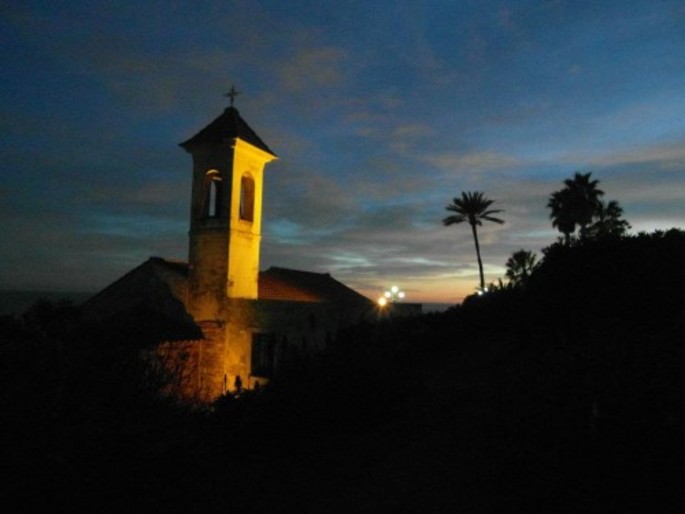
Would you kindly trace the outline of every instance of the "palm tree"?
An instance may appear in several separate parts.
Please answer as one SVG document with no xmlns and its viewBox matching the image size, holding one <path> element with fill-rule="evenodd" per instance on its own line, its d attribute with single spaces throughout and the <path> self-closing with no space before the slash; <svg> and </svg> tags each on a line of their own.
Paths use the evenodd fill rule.
<svg viewBox="0 0 685 514">
<path fill-rule="evenodd" d="M 565 243 L 570 244 L 572 235 L 575 231 L 576 223 L 570 206 L 572 202 L 571 197 L 571 192 L 566 189 L 553 192 L 548 202 L 547 207 L 551 209 L 550 217 L 552 220 L 552 226 L 557 228 L 563 234 Z"/>
<path fill-rule="evenodd" d="M 570 243 L 572 235 L 578 224 L 581 234 L 592 223 L 594 215 L 601 204 L 601 198 L 605 193 L 597 188 L 598 180 L 591 180 L 591 172 L 584 174 L 576 172 L 573 178 L 564 181 L 565 188 L 552 194 L 547 205 L 551 210 L 552 225 L 558 228 L 564 235 L 566 243 Z"/>
<path fill-rule="evenodd" d="M 446 207 L 446 210 L 455 213 L 443 219 L 443 224 L 446 226 L 468 222 L 471 227 L 475 245 L 479 269 L 480 279 L 480 289 L 482 292 L 485 288 L 485 283 L 483 269 L 477 232 L 477 226 L 482 225 L 482 220 L 503 224 L 504 220 L 494 217 L 493 215 L 504 211 L 489 209 L 495 201 L 486 198 L 482 192 L 461 192 L 461 198 L 453 198 L 453 202 Z"/>
<path fill-rule="evenodd" d="M 590 238 L 619 237 L 625 235 L 626 231 L 632 227 L 628 221 L 622 218 L 623 214 L 623 210 L 618 201 L 613 200 L 605 203 L 601 201 L 595 213 L 594 221 L 586 230 L 583 236 Z"/>
<path fill-rule="evenodd" d="M 537 256 L 534 252 L 521 249 L 513 253 L 506 262 L 506 276 L 510 281 L 513 286 L 524 284 L 538 265 L 537 260 Z"/>
<path fill-rule="evenodd" d="M 601 198 L 605 193 L 601 190 L 597 189 L 598 180 L 590 180 L 591 172 L 584 174 L 576 172 L 573 179 L 568 179 L 564 181 L 565 187 L 572 192 L 573 203 L 572 206 L 577 223 L 582 231 L 591 223 L 597 210 L 601 205 Z"/>
</svg>

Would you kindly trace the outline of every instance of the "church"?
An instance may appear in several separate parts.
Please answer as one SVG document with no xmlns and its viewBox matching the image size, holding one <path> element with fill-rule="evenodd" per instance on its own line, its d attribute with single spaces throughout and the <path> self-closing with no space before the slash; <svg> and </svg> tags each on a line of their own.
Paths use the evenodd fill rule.
<svg viewBox="0 0 685 514">
<path fill-rule="evenodd" d="M 242 388 L 250 389 L 267 383 L 290 355 L 306 356 L 322 349 L 335 338 L 338 331 L 374 315 L 375 303 L 326 274 L 274 267 L 260 272 L 260 244 L 262 235 L 262 206 L 266 166 L 278 157 L 247 123 L 233 105 L 236 92 L 232 88 L 230 106 L 217 118 L 180 146 L 192 157 L 192 175 L 188 263 L 152 257 L 88 300 L 82 307 L 87 318 L 101 323 L 132 324 L 146 331 L 145 324 L 154 325 L 154 352 L 174 378 L 173 393 L 188 400 L 208 402 L 227 392 Z"/>
</svg>

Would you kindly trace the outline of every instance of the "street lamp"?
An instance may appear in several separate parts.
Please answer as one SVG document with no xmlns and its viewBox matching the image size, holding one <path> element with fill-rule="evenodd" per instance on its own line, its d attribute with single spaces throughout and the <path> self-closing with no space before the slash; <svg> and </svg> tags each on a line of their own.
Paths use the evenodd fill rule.
<svg viewBox="0 0 685 514">
<path fill-rule="evenodd" d="M 386 306 L 389 303 L 395 303 L 405 298 L 405 293 L 398 288 L 400 287 L 393 285 L 389 290 L 385 291 L 378 301 L 378 304 L 382 307 Z"/>
</svg>

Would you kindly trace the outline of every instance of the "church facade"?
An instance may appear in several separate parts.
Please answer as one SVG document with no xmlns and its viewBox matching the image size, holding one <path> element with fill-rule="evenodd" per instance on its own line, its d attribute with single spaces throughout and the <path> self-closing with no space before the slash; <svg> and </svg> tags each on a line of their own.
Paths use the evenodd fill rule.
<svg viewBox="0 0 685 514">
<path fill-rule="evenodd" d="M 265 167 L 277 157 L 231 105 L 217 118 L 194 136 L 179 145 L 193 157 L 188 263 L 153 257 L 84 303 L 84 312 L 93 321 L 125 323 L 127 319 L 140 319 L 141 311 L 161 329 L 152 336 L 154 351 L 174 377 L 173 392 L 185 398 L 205 402 L 240 387 L 251 388 L 268 382 L 289 357 L 317 352 L 334 339 L 338 330 L 371 316 L 374 311 L 373 302 L 326 274 L 279 268 L 260 271 L 260 251 Z"/>
</svg>

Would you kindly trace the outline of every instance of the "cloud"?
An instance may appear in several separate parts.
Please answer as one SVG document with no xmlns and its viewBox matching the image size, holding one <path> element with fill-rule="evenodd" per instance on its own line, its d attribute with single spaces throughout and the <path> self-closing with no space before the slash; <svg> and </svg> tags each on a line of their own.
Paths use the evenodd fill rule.
<svg viewBox="0 0 685 514">
<path fill-rule="evenodd" d="M 598 155 L 591 157 L 588 162 L 590 166 L 601 167 L 607 167 L 631 165 L 650 165 L 657 166 L 661 169 L 682 170 L 685 166 L 685 139 L 668 144 L 664 144 L 642 145 L 636 148 L 632 146 L 621 150 L 608 153 L 604 152 Z"/>
<path fill-rule="evenodd" d="M 343 49 L 329 47 L 299 50 L 284 61 L 279 68 L 281 83 L 287 92 L 300 92 L 304 90 L 308 91 L 336 87 L 342 84 L 345 78 L 344 67 L 347 60 L 347 54 Z"/>
<path fill-rule="evenodd" d="M 398 283 L 406 290 L 411 292 L 414 299 L 437 297 L 445 281 L 454 285 L 445 296 L 456 302 L 455 290 L 470 295 L 477 273 L 472 236 L 467 226 L 460 230 L 445 229 L 437 218 L 430 223 L 416 223 L 417 215 L 424 209 L 419 200 L 413 204 L 381 206 L 366 211 L 354 212 L 346 227 L 320 236 L 307 247 L 307 267 L 316 271 L 327 272 L 373 296 L 377 288 L 388 287 L 389 282 Z M 275 263 L 279 259 L 287 260 L 294 258 L 284 246 L 272 240 L 265 241 L 264 254 L 270 254 L 268 260 Z M 501 237 L 486 227 L 481 234 L 484 251 L 488 251 Z M 435 280 L 436 275 L 443 277 L 443 281 Z"/>
<path fill-rule="evenodd" d="M 425 161 L 434 166 L 440 169 L 456 172 L 464 171 L 469 172 L 479 172 L 520 166 L 521 162 L 516 157 L 492 151 L 482 151 L 484 152 L 466 153 L 453 153 L 449 152 L 433 156 L 429 155 L 424 157 Z"/>
<path fill-rule="evenodd" d="M 488 281 L 500 277 L 507 257 L 519 247 L 538 251 L 558 236 L 550 225 L 547 198 L 576 170 L 593 170 L 610 199 L 618 199 L 636 230 L 685 224 L 682 208 L 685 168 L 682 82 L 678 17 L 673 14 L 677 2 L 626 10 L 617 5 L 581 9 L 561 1 L 532 6 L 498 2 L 308 5 L 306 11 L 291 3 L 238 1 L 197 5 L 141 3 L 13 4 L 5 9 L 9 26 L 2 90 L 2 167 L 3 280 L 88 285 L 106 284 L 152 254 L 174 257 L 186 255 L 191 160 L 175 145 L 200 130 L 228 104 L 221 95 L 233 84 L 244 93 L 236 99 L 242 115 L 281 158 L 267 167 L 262 264 L 334 272 L 336 277 L 372 295 L 396 281 L 415 299 L 460 298 L 472 292 L 479 279 L 469 227 L 443 227 L 444 206 L 463 190 L 482 190 L 504 210 L 505 226 L 484 225 L 480 233 Z"/>
<path fill-rule="evenodd" d="M 170 257 L 184 256 L 186 252 L 186 243 L 178 226 L 140 217 L 107 219 L 80 216 L 55 210 L 49 216 L 44 214 L 35 215 L 17 214 L 9 218 L 3 212 L 4 230 L 3 266 L 0 270 L 0 281 L 6 289 L 49 290 L 72 290 L 94 292 L 102 288 L 154 254 Z"/>
<path fill-rule="evenodd" d="M 354 194 L 337 179 L 313 172 L 308 172 L 296 170 L 282 170 L 276 176 L 268 177 L 265 195 L 265 213 L 266 219 L 278 219 L 282 218 L 315 231 L 319 228 L 326 228 L 332 230 L 347 223 L 356 206 Z"/>
</svg>

